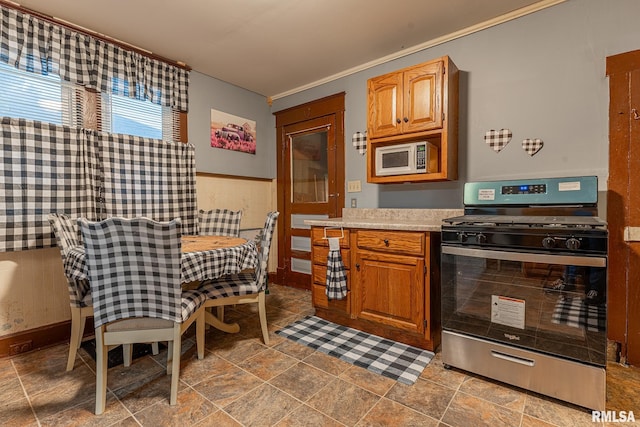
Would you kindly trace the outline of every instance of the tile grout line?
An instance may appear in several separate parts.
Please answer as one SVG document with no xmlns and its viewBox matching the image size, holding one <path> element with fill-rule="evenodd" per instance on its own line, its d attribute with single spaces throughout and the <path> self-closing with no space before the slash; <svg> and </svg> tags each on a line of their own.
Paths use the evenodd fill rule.
<svg viewBox="0 0 640 427">
<path fill-rule="evenodd" d="M 38 426 L 39 427 L 41 427 L 41 423 L 39 418 L 36 413 L 34 408 L 33 407 L 31 399 L 28 394 L 25 387 L 21 377 L 17 369 L 13 360 L 12 358 L 11 361 L 11 365 L 14 371 L 22 389 L 24 397 L 25 397 L 28 403 L 32 413 Z"/>
</svg>

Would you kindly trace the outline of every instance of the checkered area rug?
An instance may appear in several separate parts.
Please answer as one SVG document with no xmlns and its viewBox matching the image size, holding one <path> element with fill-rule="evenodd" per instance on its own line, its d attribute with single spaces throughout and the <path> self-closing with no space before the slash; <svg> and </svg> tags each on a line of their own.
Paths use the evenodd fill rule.
<svg viewBox="0 0 640 427">
<path fill-rule="evenodd" d="M 413 384 L 434 355 L 430 352 L 330 322 L 315 316 L 308 316 L 276 332 L 278 334 L 299 343 L 373 372 L 409 385 Z"/>
<path fill-rule="evenodd" d="M 606 306 L 602 305 L 587 305 L 582 298 L 574 297 L 567 297 L 559 299 L 555 306 L 552 318 L 552 322 L 558 324 L 564 324 L 574 327 L 584 329 L 588 331 L 601 332 L 606 330 Z"/>
</svg>

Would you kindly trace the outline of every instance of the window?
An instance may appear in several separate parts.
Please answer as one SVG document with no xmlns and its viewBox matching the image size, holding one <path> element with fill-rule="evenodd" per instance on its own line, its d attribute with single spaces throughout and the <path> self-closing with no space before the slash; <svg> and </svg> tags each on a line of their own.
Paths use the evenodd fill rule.
<svg viewBox="0 0 640 427">
<path fill-rule="evenodd" d="M 0 86 L 2 90 L 0 94 L 0 116 L 15 117 L 52 123 L 61 125 L 74 126 L 78 124 L 73 121 L 77 114 L 73 114 L 79 107 L 76 94 L 77 90 L 71 85 L 63 84 L 57 75 L 44 75 L 22 71 L 0 61 Z"/>
<path fill-rule="evenodd" d="M 158 105 L 148 101 L 144 101 L 119 95 L 102 94 L 102 103 L 101 126 L 103 131 L 114 133 L 120 133 L 172 141 L 177 140 L 174 136 L 177 130 L 173 127 L 177 121 L 171 108 Z"/>
<path fill-rule="evenodd" d="M 172 141 L 179 141 L 179 114 L 168 107 L 164 107 L 145 100 L 140 100 L 121 95 L 105 94 L 98 96 L 87 96 L 90 92 L 79 86 L 63 82 L 56 74 L 43 75 L 20 70 L 0 61 L 0 116 L 23 118 L 73 127 L 89 128 L 111 133 L 119 133 Z M 91 118 L 89 111 L 97 112 Z"/>
</svg>

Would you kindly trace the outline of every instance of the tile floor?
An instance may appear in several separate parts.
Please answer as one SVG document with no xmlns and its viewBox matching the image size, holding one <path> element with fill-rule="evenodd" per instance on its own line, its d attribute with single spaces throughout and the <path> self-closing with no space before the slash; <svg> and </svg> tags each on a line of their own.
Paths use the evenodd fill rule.
<svg viewBox="0 0 640 427">
<path fill-rule="evenodd" d="M 109 370 L 107 409 L 101 417 L 93 415 L 95 386 L 94 362 L 84 350 L 80 350 L 73 372 L 64 372 L 68 346 L 62 345 L 0 361 L 0 426 L 23 426 L 79 425 L 86 426 L 375 426 L 590 426 L 603 424 L 592 422 L 590 411 L 454 370 L 444 370 L 438 353 L 414 385 L 408 386 L 380 376 L 294 343 L 275 334 L 277 329 L 313 312 L 309 292 L 271 284 L 267 301 L 271 338 L 269 346 L 263 345 L 257 319 L 251 306 L 239 306 L 227 309 L 227 320 L 237 320 L 241 325 L 241 333 L 230 335 L 211 329 L 207 335 L 207 351 L 204 360 L 197 360 L 192 336 L 185 337 L 178 400 L 176 407 L 168 406 L 169 378 L 163 372 L 165 353 L 136 359 L 130 368 L 116 367 Z M 611 363 L 608 368 L 608 411 L 633 411 L 640 423 L 640 370 Z"/>
</svg>

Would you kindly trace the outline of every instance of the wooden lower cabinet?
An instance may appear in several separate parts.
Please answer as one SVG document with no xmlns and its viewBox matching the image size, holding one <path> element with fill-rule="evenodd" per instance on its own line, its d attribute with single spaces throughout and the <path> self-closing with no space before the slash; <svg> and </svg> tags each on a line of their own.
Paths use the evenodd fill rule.
<svg viewBox="0 0 640 427">
<path fill-rule="evenodd" d="M 423 333 L 425 316 L 424 283 L 424 271 L 425 265 L 424 258 L 410 256 L 386 254 L 363 250 L 357 251 L 355 279 L 352 283 L 353 306 L 352 311 L 354 317 L 371 321 L 416 333 Z"/>
<path fill-rule="evenodd" d="M 347 299 L 340 301 L 328 301 L 325 295 L 327 244 L 323 238 L 325 231 L 323 227 L 312 227 L 312 248 L 313 270 L 312 297 L 316 315 L 330 321 L 418 347 L 434 351 L 440 343 L 439 253 L 440 233 L 396 231 L 392 230 L 349 229 L 341 243 L 341 251 L 347 272 L 348 292 Z"/>
<path fill-rule="evenodd" d="M 350 290 L 351 279 L 350 275 L 351 254 L 349 249 L 350 243 L 350 234 L 349 230 L 331 229 L 326 230 L 322 227 L 313 227 L 311 232 L 312 250 L 312 302 L 315 308 L 325 309 L 345 314 L 349 314 L 351 309 L 351 294 Z M 325 294 L 326 284 L 327 258 L 329 250 L 327 237 L 340 237 L 341 255 L 347 271 L 347 297 L 343 300 L 329 300 Z"/>
</svg>

